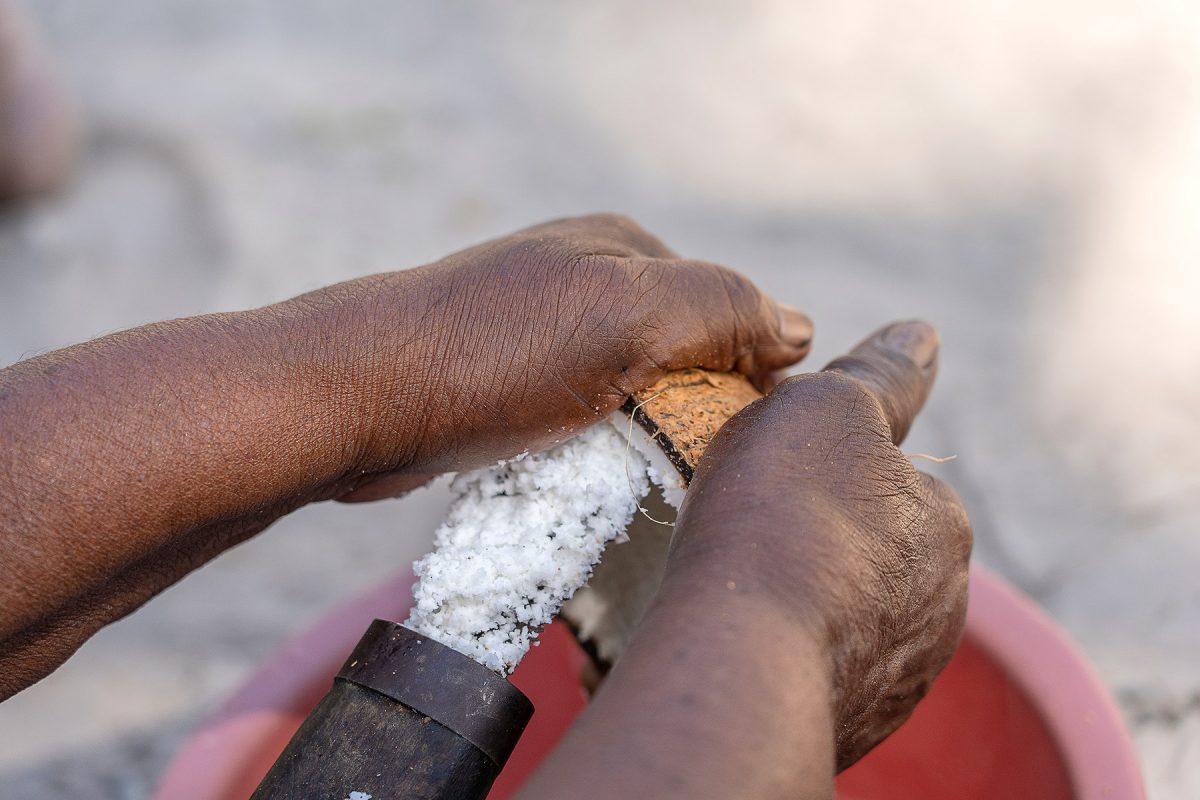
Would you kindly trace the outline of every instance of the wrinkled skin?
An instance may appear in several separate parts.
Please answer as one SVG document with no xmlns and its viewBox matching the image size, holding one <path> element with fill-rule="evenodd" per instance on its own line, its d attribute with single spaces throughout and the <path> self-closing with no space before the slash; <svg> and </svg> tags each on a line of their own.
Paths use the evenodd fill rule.
<svg viewBox="0 0 1200 800">
<path fill-rule="evenodd" d="M 396 350 L 372 353 L 364 391 L 399 396 L 412 391 L 411 401 L 378 418 L 384 430 L 368 431 L 368 462 L 388 470 L 402 463 L 408 472 L 425 469 L 435 473 L 485 465 L 528 449 L 537 451 L 564 439 L 611 413 L 634 391 L 654 383 L 665 371 L 692 366 L 741 371 L 760 382 L 806 355 L 813 330 L 807 317 L 768 298 L 741 274 L 715 264 L 681 259 L 629 219 L 612 214 L 551 222 L 457 253 L 431 266 L 405 273 L 405 303 L 424 309 L 415 326 L 410 319 L 392 340 L 420 344 L 413 355 Z M 396 299 L 389 289 L 390 275 L 366 282 L 372 290 L 370 320 L 386 319 Z M 412 402 L 431 411 L 419 439 L 397 440 L 386 431 L 411 425 Z M 327 306 L 340 324 L 345 304 L 325 290 L 310 301 L 319 309 Z M 407 361 L 406 386 L 397 393 L 393 364 Z"/>
<path fill-rule="evenodd" d="M 888 326 L 822 372 L 790 378 L 726 423 L 704 456 L 680 513 L 662 588 L 632 642 L 583 716 L 522 798 L 703 797 L 787 798 L 832 796 L 832 774 L 852 764 L 903 722 L 950 659 L 964 626 L 971 531 L 960 501 L 946 485 L 915 469 L 897 447 L 929 392 L 936 370 L 937 334 L 922 322 Z"/>
<path fill-rule="evenodd" d="M 188 572 L 302 504 L 321 499 L 369 499 L 401 493 L 440 472 L 476 467 L 550 444 L 615 410 L 628 392 L 652 383 L 667 369 L 698 365 L 761 376 L 799 360 L 808 350 L 812 323 L 798 311 L 779 307 L 736 272 L 714 265 L 680 259 L 626 217 L 597 215 L 545 224 L 470 249 L 428 266 L 345 282 L 261 309 L 157 323 L 29 359 L 0 372 L 0 672 L 0 698 L 12 694 L 53 669 L 99 628 L 134 609 Z"/>
<path fill-rule="evenodd" d="M 121 617 L 204 562 L 306 503 L 324 499 L 365 500 L 398 494 L 441 472 L 476 467 L 527 449 L 541 449 L 602 418 L 671 368 L 739 369 L 765 387 L 807 353 L 812 330 L 807 317 L 766 297 L 741 275 L 710 263 L 682 260 L 625 217 L 599 215 L 549 223 L 472 248 L 425 267 L 343 283 L 262 309 L 159 323 L 33 358 L 0 373 L 0 698 L 18 691 L 53 670 L 99 628 Z M 529 787 L 529 797 L 828 797 L 835 767 L 851 763 L 904 719 L 951 654 L 961 628 L 970 529 L 952 492 L 914 470 L 896 447 L 930 388 L 938 344 L 931 328 L 911 323 L 891 328 L 821 374 L 786 380 L 724 427 L 703 460 L 682 511 L 663 589 L 634 640 L 582 720 Z"/>
<path fill-rule="evenodd" d="M 813 630 L 832 656 L 839 770 L 848 767 L 904 721 L 947 663 L 959 639 L 965 619 L 967 571 L 973 536 L 960 500 L 946 484 L 914 468 L 897 446 L 923 403 L 935 371 L 932 331 L 918 322 L 886 329 L 822 372 L 790 378 L 731 422 L 718 436 L 691 499 L 674 561 L 678 564 L 717 558 L 745 573 L 748 591 L 762 591 Z M 929 360 L 922 368 L 882 343 L 890 334 Z"/>
</svg>

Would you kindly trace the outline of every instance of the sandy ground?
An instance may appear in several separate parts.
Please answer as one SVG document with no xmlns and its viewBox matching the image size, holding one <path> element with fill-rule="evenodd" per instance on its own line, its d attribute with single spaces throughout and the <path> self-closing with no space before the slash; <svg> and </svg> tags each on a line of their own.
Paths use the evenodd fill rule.
<svg viewBox="0 0 1200 800">
<path fill-rule="evenodd" d="M 912 450 L 960 457 L 935 469 L 967 499 L 977 530 L 979 557 L 1034 596 L 1079 640 L 1123 703 L 1155 798 L 1200 797 L 1200 552 L 1200 329 L 1200 226 L 1200 15 L 1181 4 L 1134 2 L 856 2 L 637 3 L 293 2 L 40 0 L 33 11 L 78 97 L 89 133 L 76 183 L 60 198 L 0 220 L 0 363 L 157 318 L 258 305 L 353 275 L 417 265 L 468 244 L 543 219 L 594 210 L 626 211 L 684 253 L 732 264 L 816 318 L 818 365 L 885 320 L 921 315 L 939 324 L 945 343 L 941 385 L 909 442 Z M 185 733 L 273 647 L 329 607 L 422 553 L 446 497 L 436 486 L 400 502 L 303 510 L 207 567 L 92 641 L 58 673 L 0 707 L 0 797 L 143 798 Z"/>
</svg>

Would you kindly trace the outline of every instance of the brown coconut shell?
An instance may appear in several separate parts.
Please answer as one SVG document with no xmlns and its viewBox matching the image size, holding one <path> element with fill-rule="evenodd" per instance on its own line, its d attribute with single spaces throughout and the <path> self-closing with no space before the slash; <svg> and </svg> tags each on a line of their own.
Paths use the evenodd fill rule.
<svg viewBox="0 0 1200 800">
<path fill-rule="evenodd" d="M 712 438 L 727 420 L 762 395 L 745 376 L 734 373 L 722 373 L 699 369 L 687 369 L 669 373 L 655 384 L 628 399 L 622 409 L 656 441 L 680 473 L 686 483 L 690 483 L 695 469 Z"/>
</svg>

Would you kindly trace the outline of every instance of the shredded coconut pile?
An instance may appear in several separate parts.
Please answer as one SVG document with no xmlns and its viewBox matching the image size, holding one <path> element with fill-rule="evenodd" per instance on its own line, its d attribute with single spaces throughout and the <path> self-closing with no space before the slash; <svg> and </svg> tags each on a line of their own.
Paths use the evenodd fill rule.
<svg viewBox="0 0 1200 800">
<path fill-rule="evenodd" d="M 415 605 L 405 625 L 466 655 L 501 674 L 511 674 L 536 638 L 540 629 L 587 580 L 608 542 L 622 539 L 635 511 L 649 491 L 649 477 L 660 483 L 662 471 L 652 468 L 643 454 L 644 442 L 630 448 L 615 424 L 599 424 L 550 450 L 459 475 L 451 485 L 455 496 L 446 519 L 435 534 L 435 550 L 413 565 L 418 579 L 414 589 Z"/>
</svg>

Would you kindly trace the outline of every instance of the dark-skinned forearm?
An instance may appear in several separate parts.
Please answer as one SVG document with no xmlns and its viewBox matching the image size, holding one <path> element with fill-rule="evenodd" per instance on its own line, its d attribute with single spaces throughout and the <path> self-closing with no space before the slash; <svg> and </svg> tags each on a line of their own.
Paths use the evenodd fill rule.
<svg viewBox="0 0 1200 800">
<path fill-rule="evenodd" d="M 626 217 L 602 214 L 547 223 L 469 248 L 422 268 L 349 281 L 259 311 L 182 320 L 130 331 L 37 358 L 0 372 L 0 659 L 0 673 L 25 676 L 0 686 L 5 694 L 59 662 L 100 626 L 119 617 L 211 556 L 301 504 L 321 498 L 370 499 L 399 493 L 438 473 L 467 469 L 551 445 L 616 411 L 630 393 L 653 383 L 667 370 L 698 366 L 762 378 L 799 360 L 808 351 L 812 324 L 800 311 L 778 305 L 737 272 L 706 262 L 682 259 Z"/>
<path fill-rule="evenodd" d="M 594 800 L 635 797 L 795 799 L 832 797 L 834 738 L 828 656 L 819 643 L 771 601 L 720 579 L 726 571 L 718 568 L 669 575 L 630 645 L 587 710 L 523 792 L 522 800 L 565 797 Z"/>
<path fill-rule="evenodd" d="M 337 287 L 260 310 L 177 320 L 128 331 L 25 361 L 0 372 L 0 543 L 5 557 L 0 562 L 0 695 L 7 696 L 48 672 L 100 627 L 125 614 L 208 559 L 299 506 L 351 489 L 365 469 L 392 469 L 403 455 L 404 434 L 395 421 L 406 416 L 396 405 L 375 402 L 386 385 L 406 386 L 403 361 L 392 357 L 392 376 L 381 375 L 369 336 L 384 336 L 400 351 L 405 341 L 404 273 L 396 273 L 377 291 L 394 304 L 395 331 L 356 330 L 357 314 Z M 388 417 L 393 443 L 387 453 L 366 451 L 381 416 Z"/>
</svg>

